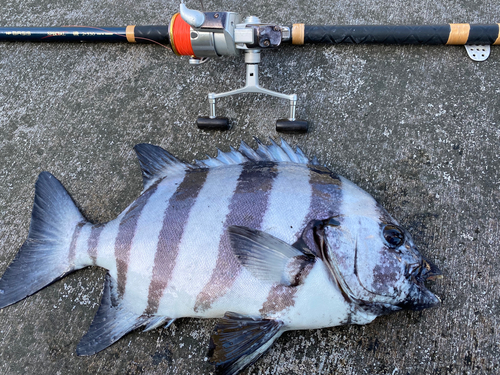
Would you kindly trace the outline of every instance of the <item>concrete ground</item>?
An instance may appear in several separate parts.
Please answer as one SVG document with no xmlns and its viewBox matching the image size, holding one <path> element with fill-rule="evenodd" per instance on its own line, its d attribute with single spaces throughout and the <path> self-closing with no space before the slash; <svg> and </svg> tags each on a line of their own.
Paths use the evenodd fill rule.
<svg viewBox="0 0 500 375">
<path fill-rule="evenodd" d="M 493 47 L 490 59 L 481 63 L 470 61 L 463 47 L 425 46 L 289 46 L 262 54 L 261 81 L 263 87 L 299 95 L 298 116 L 312 122 L 309 134 L 283 138 L 368 191 L 411 232 L 423 253 L 443 270 L 445 277 L 429 287 L 444 300 L 440 307 L 420 312 L 403 312 L 379 318 L 370 325 L 287 333 L 246 374 L 494 374 L 500 364 L 500 261 L 499 257 L 500 143 L 500 47 Z M 206 94 L 241 87 L 244 79 L 244 58 L 223 58 L 195 68 L 163 47 L 145 45 L 21 44 L 5 43 L 0 45 L 0 274 L 6 268 L 27 236 L 35 182 L 40 171 L 49 171 L 61 180 L 88 219 L 96 223 L 111 220 L 139 195 L 142 177 L 132 147 L 142 141 L 160 145 L 187 162 L 215 153 L 216 147 L 226 150 L 244 140 L 254 146 L 253 136 L 278 139 L 273 123 L 288 113 L 285 101 L 250 94 L 221 101 L 220 114 L 233 118 L 233 130 L 223 133 L 207 133 L 194 127 L 196 116 L 208 114 Z M 171 328 L 131 333 L 111 347 L 92 357 L 76 357 L 75 349 L 98 308 L 104 272 L 91 267 L 71 275 L 16 305 L 0 310 L 0 374 L 203 374 L 214 373 L 205 356 L 214 320 L 176 320 Z M 436 24 L 454 22 L 495 23 L 500 21 L 498 2 L 491 0 L 366 0 L 254 1 L 204 0 L 206 10 L 229 10 L 284 24 L 299 22 L 311 24 Z M 124 26 L 130 24 L 167 24 L 179 3 L 156 0 L 25 0 L 2 0 L 0 26 L 48 26 L 69 25 Z M 197 8 L 200 3 L 190 0 L 186 5 Z"/>
</svg>

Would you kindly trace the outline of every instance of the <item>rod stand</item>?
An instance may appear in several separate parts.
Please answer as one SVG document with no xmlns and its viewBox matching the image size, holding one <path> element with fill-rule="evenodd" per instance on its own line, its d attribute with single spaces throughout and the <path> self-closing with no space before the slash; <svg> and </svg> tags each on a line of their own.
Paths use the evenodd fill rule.
<svg viewBox="0 0 500 375">
<path fill-rule="evenodd" d="M 261 60 L 260 55 L 260 50 L 245 50 L 246 78 L 246 82 L 244 87 L 231 91 L 220 93 L 209 93 L 208 96 L 210 107 L 210 114 L 209 118 L 213 119 L 216 118 L 216 100 L 219 98 L 246 93 L 259 93 L 289 100 L 290 102 L 290 111 L 288 120 L 292 121 L 296 120 L 295 116 L 296 112 L 297 95 L 295 94 L 288 95 L 263 88 L 259 84 L 259 64 Z"/>
</svg>

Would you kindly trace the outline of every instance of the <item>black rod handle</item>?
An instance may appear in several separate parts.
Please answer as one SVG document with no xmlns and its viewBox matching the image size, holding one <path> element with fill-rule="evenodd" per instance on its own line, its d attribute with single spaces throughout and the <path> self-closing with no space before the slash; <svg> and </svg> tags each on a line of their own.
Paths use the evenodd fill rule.
<svg viewBox="0 0 500 375">
<path fill-rule="evenodd" d="M 394 25 L 388 26 L 374 25 L 330 26 L 294 24 L 292 28 L 292 44 L 337 44 L 341 43 L 360 44 L 435 44 L 461 45 L 470 44 L 495 45 L 500 45 L 500 24 L 487 25 L 467 24 L 423 25 Z"/>
<path fill-rule="evenodd" d="M 132 25 L 125 27 L 97 27 L 75 26 L 53 27 L 8 27 L 0 28 L 0 41 L 25 42 L 119 42 L 142 43 L 158 43 L 164 45 L 168 45 L 170 40 L 169 35 L 169 26 L 138 26 Z"/>
</svg>

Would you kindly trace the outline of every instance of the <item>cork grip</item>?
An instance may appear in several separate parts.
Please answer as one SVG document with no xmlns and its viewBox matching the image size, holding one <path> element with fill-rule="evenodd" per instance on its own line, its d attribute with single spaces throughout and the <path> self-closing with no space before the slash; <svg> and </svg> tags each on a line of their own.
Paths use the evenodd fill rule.
<svg viewBox="0 0 500 375">
<path fill-rule="evenodd" d="M 304 37 L 305 25 L 303 24 L 293 24 L 292 29 L 292 44 L 299 45 L 305 44 L 304 43 Z"/>
<path fill-rule="evenodd" d="M 135 25 L 130 25 L 126 27 L 126 35 L 127 41 L 131 43 L 135 43 L 136 42 L 135 37 L 134 31 L 135 27 Z"/>
<path fill-rule="evenodd" d="M 470 24 L 450 24 L 450 32 L 448 40 L 446 44 L 449 45 L 464 45 L 466 44 L 469 37 L 470 29 Z"/>
</svg>

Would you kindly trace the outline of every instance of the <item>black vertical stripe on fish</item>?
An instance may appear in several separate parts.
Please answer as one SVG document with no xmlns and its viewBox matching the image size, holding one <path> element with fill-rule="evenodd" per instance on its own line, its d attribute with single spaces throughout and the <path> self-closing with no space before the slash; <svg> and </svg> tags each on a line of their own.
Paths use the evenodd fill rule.
<svg viewBox="0 0 500 375">
<path fill-rule="evenodd" d="M 86 223 L 85 222 L 81 222 L 76 225 L 76 226 L 73 233 L 72 239 L 70 245 L 68 256 L 68 260 L 69 264 L 73 264 L 76 254 L 76 247 L 79 236 L 82 228 Z"/>
<path fill-rule="evenodd" d="M 306 218 L 305 223 L 307 223 L 312 220 L 321 220 L 339 215 L 339 211 L 342 200 L 341 183 L 339 176 L 332 172 L 327 168 L 319 166 L 309 166 L 310 170 L 310 182 L 312 189 L 312 196 L 309 213 L 310 217 Z"/>
<path fill-rule="evenodd" d="M 147 190 L 131 205 L 121 220 L 119 226 L 118 233 L 116 237 L 114 249 L 115 253 L 117 272 L 117 288 L 119 296 L 124 296 L 125 291 L 130 253 L 132 244 L 137 228 L 137 223 L 144 207 L 157 188 L 159 181 Z"/>
<path fill-rule="evenodd" d="M 303 284 L 314 266 L 314 258 L 308 255 L 294 257 L 294 262 L 287 266 L 289 273 L 288 278 L 293 279 L 293 283 L 289 285 L 279 284 L 273 285 L 266 300 L 259 311 L 264 317 L 280 312 L 295 305 L 295 296 L 298 291 L 298 286 Z"/>
<path fill-rule="evenodd" d="M 318 248 L 313 237 L 313 225 L 308 225 L 315 221 L 339 216 L 340 221 L 340 209 L 342 202 L 342 183 L 338 175 L 329 170 L 328 168 L 317 165 L 309 165 L 310 173 L 310 182 L 312 190 L 311 202 L 308 215 L 305 218 L 302 227 L 305 228 L 301 239 L 314 254 L 318 255 Z"/>
<path fill-rule="evenodd" d="M 206 180 L 210 169 L 196 169 L 187 172 L 185 178 L 179 185 L 176 191 L 169 200 L 169 203 L 163 218 L 163 225 L 159 235 L 154 261 L 153 272 L 148 294 L 148 304 L 145 311 L 146 314 L 156 314 L 164 291 L 172 277 L 173 271 L 175 267 L 180 244 L 191 209 L 195 202 Z"/>
<path fill-rule="evenodd" d="M 203 312 L 210 308 L 215 301 L 229 291 L 241 270 L 241 266 L 232 253 L 227 228 L 232 225 L 243 225 L 250 228 L 256 229 L 260 228 L 268 206 L 269 198 L 274 181 L 278 174 L 277 164 L 273 162 L 246 163 L 238 179 L 238 183 L 231 201 L 224 225 L 224 231 L 219 246 L 217 261 L 209 281 L 197 297 L 194 309 L 195 312 Z"/>
<path fill-rule="evenodd" d="M 263 317 L 267 317 L 271 314 L 284 310 L 289 307 L 291 307 L 295 304 L 294 298 L 297 288 L 286 285 L 280 284 L 276 284 L 278 285 L 273 285 L 270 291 L 266 300 L 259 311 Z"/>
<path fill-rule="evenodd" d="M 99 240 L 101 233 L 105 226 L 104 224 L 96 224 L 91 227 L 91 229 L 90 236 L 89 236 L 87 244 L 88 248 L 88 254 L 92 261 L 92 265 L 96 265 L 96 263 L 98 247 Z"/>
</svg>

